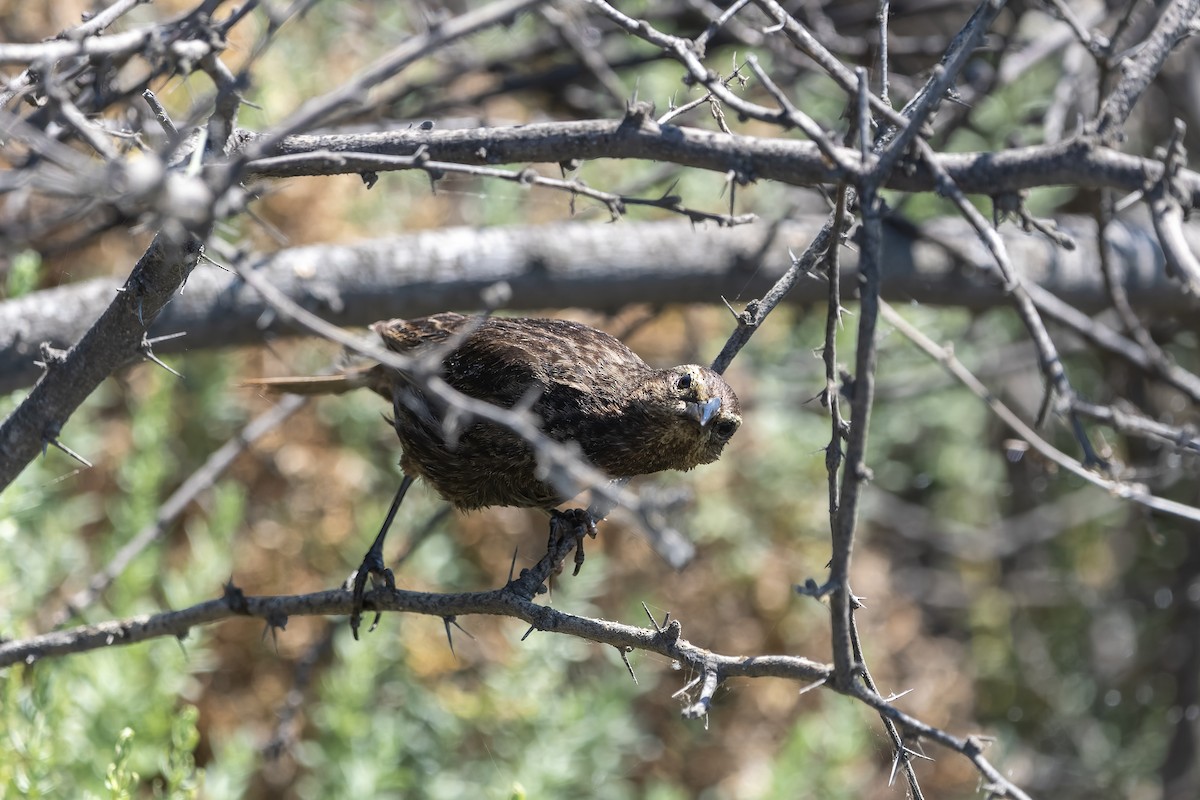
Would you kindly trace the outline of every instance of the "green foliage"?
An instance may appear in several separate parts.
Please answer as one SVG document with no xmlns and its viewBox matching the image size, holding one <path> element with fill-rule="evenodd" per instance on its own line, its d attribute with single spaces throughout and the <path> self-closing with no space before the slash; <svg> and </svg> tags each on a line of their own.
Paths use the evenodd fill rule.
<svg viewBox="0 0 1200 800">
<path fill-rule="evenodd" d="M 799 715 L 778 755 L 769 788 L 760 795 L 764 800 L 777 798 L 782 799 L 795 797 L 796 786 L 804 786 L 811 796 L 833 800 L 858 798 L 873 795 L 872 776 L 865 775 L 860 766 L 862 753 L 881 746 L 873 741 L 877 736 L 861 709 L 853 707 L 849 701 L 832 701 L 823 704 L 818 712 Z"/>
<path fill-rule="evenodd" d="M 139 654 L 128 651 L 130 656 L 101 653 L 94 659 L 9 668 L 0 678 L 0 693 L 5 701 L 0 709 L 0 798 L 80 797 L 121 799 L 142 796 L 140 787 L 149 786 L 156 797 L 185 800 L 199 796 L 204 771 L 196 769 L 193 753 L 198 742 L 198 711 L 188 704 L 177 708 L 178 686 L 170 679 L 158 686 L 148 669 L 137 675 L 112 672 L 151 662 L 152 652 Z"/>
<path fill-rule="evenodd" d="M 429 647 L 445 648 L 440 621 L 419 617 L 389 618 L 380 632 L 355 643 L 344 629 L 337 634 L 334 664 L 323 679 L 311 711 L 312 737 L 299 745 L 298 757 L 306 768 L 299 794 L 314 798 L 353 795 L 416 798 L 585 796 L 603 798 L 634 798 L 639 792 L 623 776 L 648 746 L 647 736 L 631 718 L 631 702 L 646 687 L 635 687 L 618 660 L 598 658 L 598 646 L 550 634 L 536 633 L 516 644 L 524 625 L 510 621 L 501 622 L 512 649 L 507 655 L 492 653 L 503 663 L 422 676 L 412 666 L 438 656 L 425 652 Z M 600 557 L 588 564 L 593 580 L 571 583 L 565 603 L 579 613 L 592 613 L 585 594 L 603 589 L 605 566 Z M 478 649 L 458 633 L 458 648 Z M 481 619 L 467 626 L 477 630 L 494 623 Z M 393 637 L 397 626 L 404 628 L 404 637 Z M 413 638 L 424 640 L 420 646 L 407 644 Z"/>
<path fill-rule="evenodd" d="M 41 265 L 41 259 L 40 254 L 32 250 L 27 250 L 16 254 L 12 259 L 6 279 L 3 293 L 0 295 L 9 298 L 14 298 L 22 296 L 37 289 Z"/>
<path fill-rule="evenodd" d="M 139 775 L 128 767 L 129 759 L 132 749 L 133 730 L 127 727 L 120 732 L 116 745 L 116 754 L 114 760 L 107 768 L 104 784 L 109 793 L 110 800 L 128 800 L 133 797 L 133 793 L 140 780 Z"/>
<path fill-rule="evenodd" d="M 196 768 L 194 753 L 200 738 L 197 726 L 199 714 L 195 707 L 190 705 L 182 708 L 174 718 L 171 730 L 171 745 L 162 768 L 164 783 L 162 792 L 156 787 L 155 796 L 171 798 L 173 800 L 194 800 L 198 795 L 203 783 L 204 772 Z"/>
<path fill-rule="evenodd" d="M 185 645 L 167 640 L 8 669 L 0 674 L 0 689 L 5 699 L 0 716 L 0 788 L 0 797 L 136 797 L 149 787 L 157 797 L 197 798 L 203 775 L 194 764 L 199 714 L 194 706 L 179 703 L 194 687 L 192 675 L 208 661 L 203 642 Z M 202 416 L 191 425 L 179 412 L 185 390 L 177 379 L 154 367 L 143 372 L 147 388 L 137 399 L 137 413 L 129 413 L 129 450 L 112 475 L 121 492 L 79 491 L 78 483 L 88 474 L 69 469 L 63 476 L 64 460 L 53 455 L 31 465 L 0 499 L 0 634 L 9 637 L 27 635 L 39 608 L 48 613 L 59 607 L 58 593 L 64 582 L 72 592 L 97 565 L 154 518 L 183 461 L 195 464 L 196 456 L 181 449 L 181 429 L 198 427 Z M 163 570 L 161 546 L 143 553 L 106 594 L 107 607 L 91 611 L 100 618 L 161 610 L 164 596 L 170 603 L 187 604 L 212 595 L 229 573 L 228 538 L 241 522 L 245 494 L 234 484 L 215 487 L 208 517 L 189 526 L 201 558 L 181 568 Z M 83 452 L 104 452 L 98 444 L 106 435 L 103 417 L 118 399 L 111 386 L 89 399 L 66 433 Z M 93 554 L 87 529 L 99 530 L 101 544 Z"/>
</svg>

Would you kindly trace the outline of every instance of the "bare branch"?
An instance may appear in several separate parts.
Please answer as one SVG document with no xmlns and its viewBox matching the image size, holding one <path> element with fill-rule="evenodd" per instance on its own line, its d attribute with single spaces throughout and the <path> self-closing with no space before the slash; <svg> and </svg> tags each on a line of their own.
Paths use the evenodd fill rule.
<svg viewBox="0 0 1200 800">
<path fill-rule="evenodd" d="M 513 291 L 510 307 L 530 309 L 572 306 L 603 310 L 633 302 L 714 302 L 718 297 L 775 296 L 768 290 L 792 262 L 788 248 L 816 237 L 827 218 L 803 216 L 769 225 L 721 229 L 669 222 L 623 222 L 619 225 L 567 224 L 502 228 L 452 228 L 343 245 L 290 248 L 257 260 L 259 272 L 290 298 L 341 326 L 365 325 L 379 319 L 476 306 L 480 291 L 495 281 L 506 281 Z M 1096 222 L 1073 216 L 1057 223 L 1080 243 L 1070 254 L 1010 227 L 999 232 L 1040 313 L 1200 400 L 1200 382 L 1176 364 L 1158 369 L 1142 347 L 1087 315 L 1106 306 L 1109 297 L 1093 266 L 1099 259 Z M 988 276 L 990 256 L 965 222 L 943 218 L 913 229 L 885 224 L 884 244 L 888 257 L 888 280 L 883 289 L 885 299 L 982 310 L 1010 302 Z M 85 333 L 88 320 L 98 316 L 121 283 L 106 278 L 59 287 L 0 302 L 0 392 L 30 385 L 40 374 L 35 365 L 42 342 L 64 349 Z M 264 335 L 288 331 L 264 321 L 265 304 L 233 275 L 206 267 L 191 274 L 187 291 L 175 297 L 152 327 L 151 336 L 184 331 L 186 338 L 155 343 L 157 355 L 258 343 Z M 1192 303 L 1166 276 L 1163 256 L 1151 227 L 1116 219 L 1105 231 L 1132 309 L 1158 317 L 1187 312 Z M 827 287 L 802 278 L 819 263 L 804 256 L 786 298 L 795 303 L 823 302 Z M 842 254 L 842 287 L 849 292 L 856 284 L 858 254 L 852 248 Z M 1188 230 L 1189 247 L 1200 248 L 1200 232 Z M 474 263 L 471 275 L 460 270 L 462 263 Z M 132 351 L 122 366 L 141 357 Z"/>
<path fill-rule="evenodd" d="M 199 258 L 199 238 L 188 235 L 179 238 L 161 232 L 141 259 L 115 299 L 85 336 L 58 361 L 49 366 L 33 390 L 0 427 L 0 491 L 10 483 L 39 451 L 41 441 L 57 437 L 55 433 L 104 378 L 136 356 L 149 325 L 153 323 L 166 303 L 191 272 Z"/>
<path fill-rule="evenodd" d="M 1088 129 L 1109 144 L 1121 139 L 1123 127 L 1136 101 L 1160 72 L 1167 57 L 1178 43 L 1195 32 L 1196 18 L 1200 10 L 1200 0 L 1173 0 L 1163 10 L 1158 22 L 1150 36 L 1136 48 L 1136 54 L 1122 60 L 1120 81 L 1104 102 L 1099 114 Z"/>
<path fill-rule="evenodd" d="M 378 164 L 356 160 L 351 154 L 410 156 L 423 148 L 431 160 L 483 166 L 505 163 L 558 162 L 574 159 L 623 158 L 651 159 L 724 173 L 732 171 L 753 180 L 770 179 L 797 186 L 835 184 L 844 179 L 853 180 L 857 172 L 836 167 L 815 143 L 776 138 L 733 136 L 699 129 L 661 125 L 642 115 L 620 119 L 531 124 L 517 127 L 446 130 L 409 129 L 371 133 L 287 137 L 264 152 L 262 157 L 307 154 L 311 158 L 246 164 L 247 177 L 291 177 L 303 175 L 355 174 L 376 169 Z M 1048 145 L 1036 145 L 986 153 L 938 153 L 934 162 L 967 194 L 991 195 L 1043 186 L 1068 185 L 1139 192 L 1148 178 L 1162 174 L 1160 161 L 1128 155 L 1082 140 L 1075 139 Z M 891 174 L 883 187 L 912 193 L 936 190 L 935 174 L 919 165 Z M 1200 206 L 1200 174 L 1181 169 L 1178 183 L 1190 202 Z M 837 164 L 858 164 L 857 150 L 836 148 Z M 241 147 L 253 146 L 261 135 L 241 130 L 238 135 Z M 346 154 L 334 163 L 328 153 Z"/>
<path fill-rule="evenodd" d="M 885 302 L 881 308 L 885 319 L 915 344 L 945 367 L 950 373 L 987 404 L 994 414 L 1041 455 L 1064 469 L 1115 496 L 1144 506 L 1152 510 L 1200 523 L 1200 508 L 1155 496 L 1139 485 L 1126 483 L 1106 478 L 1055 448 L 997 398 L 946 348 L 940 347 L 908 322 Z"/>
<path fill-rule="evenodd" d="M 1047 381 L 1046 407 L 1054 405 L 1066 414 L 1072 425 L 1072 429 L 1084 453 L 1084 462 L 1087 467 L 1102 466 L 1103 462 L 1096 453 L 1084 428 L 1070 408 L 1070 402 L 1076 396 L 1067 376 L 1065 367 L 1029 293 L 1014 268 L 1002 241 L 994 229 L 989 226 L 975 207 L 971 205 L 947 176 L 940 193 L 952 200 L 992 253 L 1006 292 L 1011 294 L 1019 315 L 1039 353 L 1039 365 Z M 926 143 L 919 141 L 918 146 L 927 161 L 931 152 Z M 1057 393 L 1057 404 L 1049 393 Z"/>
</svg>

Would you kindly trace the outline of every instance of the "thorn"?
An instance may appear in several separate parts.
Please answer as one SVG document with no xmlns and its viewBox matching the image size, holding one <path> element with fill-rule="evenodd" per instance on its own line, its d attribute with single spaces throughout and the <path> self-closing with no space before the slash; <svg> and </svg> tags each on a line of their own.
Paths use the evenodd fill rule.
<svg viewBox="0 0 1200 800">
<path fill-rule="evenodd" d="M 144 358 L 156 364 L 177 377 L 183 379 L 183 375 L 171 367 L 158 358 L 153 352 L 151 343 L 144 334 L 139 348 Z"/>
<path fill-rule="evenodd" d="M 652 613 L 645 602 L 642 602 L 641 604 L 647 616 L 658 632 L 660 633 L 662 632 L 662 628 L 655 619 Z"/>
<path fill-rule="evenodd" d="M 269 633 L 274 647 L 276 656 L 279 654 L 279 646 L 276 627 L 268 621 L 265 625 L 260 640 L 265 641 Z"/>
<path fill-rule="evenodd" d="M 820 679 L 800 688 L 798 695 L 803 695 L 814 689 L 818 688 L 826 684 L 829 678 L 822 678 Z"/>
<path fill-rule="evenodd" d="M 907 761 L 906 752 L 906 748 L 902 747 L 895 751 L 889 776 L 888 787 L 894 786 L 896 775 L 897 775 L 902 761 Z"/>
<path fill-rule="evenodd" d="M 199 256 L 200 260 L 206 261 L 224 271 L 232 273 L 231 269 L 210 257 L 207 253 L 201 252 Z"/>
<path fill-rule="evenodd" d="M 688 692 L 702 680 L 703 675 L 699 675 L 691 680 L 684 686 L 671 695 L 671 699 L 677 699 Z"/>
<path fill-rule="evenodd" d="M 518 556 L 519 547 L 515 547 L 510 565 L 510 569 L 508 575 L 508 583 L 511 584 L 514 579 L 515 564 Z"/>
<path fill-rule="evenodd" d="M 899 693 L 894 693 L 887 698 L 885 702 L 892 703 L 901 698 L 915 690 L 911 688 Z"/>
<path fill-rule="evenodd" d="M 145 340 L 152 345 L 160 342 L 167 341 L 183 337 L 187 335 L 187 331 L 178 332 L 155 337 Z"/>
<path fill-rule="evenodd" d="M 918 759 L 932 762 L 936 760 L 936 759 L 921 752 L 905 746 L 905 752 L 910 756 Z"/>
<path fill-rule="evenodd" d="M 525 641 L 536 629 L 536 625 L 530 625 L 526 632 L 521 637 L 520 641 Z"/>
<path fill-rule="evenodd" d="M 156 356 L 148 348 L 143 354 L 146 359 L 152 362 L 179 378 L 183 380 L 183 375 L 165 363 Z"/>
<path fill-rule="evenodd" d="M 457 620 L 455 616 L 451 618 L 451 623 L 469 638 L 475 640 L 476 638 L 467 629 L 463 628 Z"/>
<path fill-rule="evenodd" d="M 43 438 L 43 456 L 45 456 L 47 449 L 47 445 L 52 445 L 68 455 L 83 465 L 88 468 L 92 468 L 94 465 L 82 456 L 63 444 L 56 438 L 51 436 Z"/>
<path fill-rule="evenodd" d="M 451 630 L 451 626 L 456 627 L 472 640 L 476 639 L 472 634 L 461 626 L 457 621 L 456 616 L 448 616 L 443 618 L 446 633 L 451 653 L 457 658 L 454 648 Z"/>
<path fill-rule="evenodd" d="M 729 301 L 722 295 L 721 299 L 724 304 L 736 321 L 740 319 L 740 315 L 733 307 Z"/>
<path fill-rule="evenodd" d="M 635 685 L 638 685 L 638 680 L 629 660 L 628 653 L 632 651 L 633 647 L 616 647 Z"/>
</svg>

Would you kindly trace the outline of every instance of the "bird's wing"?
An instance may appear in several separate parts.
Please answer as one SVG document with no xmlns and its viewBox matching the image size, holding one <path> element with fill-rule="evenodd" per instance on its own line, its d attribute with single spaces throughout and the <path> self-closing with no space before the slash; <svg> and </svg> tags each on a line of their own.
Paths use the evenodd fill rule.
<svg viewBox="0 0 1200 800">
<path fill-rule="evenodd" d="M 395 319 L 377 322 L 370 326 L 371 330 L 378 334 L 387 348 L 400 354 L 419 356 L 422 351 L 445 343 L 454 335 L 468 330 L 482 320 L 478 317 L 471 317 L 451 312 L 446 312 L 424 317 L 412 319 Z"/>
<path fill-rule="evenodd" d="M 623 376 L 647 370 L 645 363 L 616 338 L 583 325 L 565 320 L 465 316 L 451 312 L 418 319 L 381 321 L 371 327 L 391 350 L 416 357 L 435 347 L 447 347 L 442 375 L 455 389 L 475 398 L 508 408 L 533 393 L 556 396 L 571 395 L 590 398 L 610 392 L 614 388 L 598 376 Z"/>
<path fill-rule="evenodd" d="M 543 356 L 518 333 L 521 327 L 483 317 L 446 312 L 420 318 L 387 320 L 375 323 L 370 328 L 378 334 L 387 348 L 403 355 L 420 358 L 440 351 L 443 364 L 442 375 L 451 386 L 471 397 L 509 408 L 538 382 L 539 374 L 535 362 Z"/>
<path fill-rule="evenodd" d="M 521 319 L 517 325 L 514 321 L 488 319 L 469 335 L 444 359 L 446 380 L 464 394 L 505 407 L 511 407 L 531 393 L 544 393 L 553 382 L 548 370 L 556 359 L 553 342 L 541 329 Z"/>
</svg>

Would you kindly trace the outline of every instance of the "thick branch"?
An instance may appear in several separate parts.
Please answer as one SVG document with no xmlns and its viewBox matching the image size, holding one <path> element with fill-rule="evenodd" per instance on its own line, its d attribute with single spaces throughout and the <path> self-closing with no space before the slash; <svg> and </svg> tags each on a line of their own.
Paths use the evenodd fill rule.
<svg viewBox="0 0 1200 800">
<path fill-rule="evenodd" d="M 46 355 L 45 372 L 29 396 L 0 426 L 0 490 L 7 486 L 36 454 L 48 444 L 56 441 L 65 421 L 108 375 L 137 355 L 146 330 L 181 284 L 187 279 L 199 256 L 199 241 L 189 236 L 177 242 L 165 233 L 155 238 L 116 297 L 79 342 L 63 355 Z"/>
<path fill-rule="evenodd" d="M 248 174 L 259 177 L 283 177 L 374 172 L 382 170 L 376 159 L 356 158 L 356 154 L 410 156 L 422 148 L 429 159 L 475 165 L 542 162 L 557 163 L 572 159 L 629 158 L 655 160 L 736 175 L 745 181 L 772 180 L 803 186 L 835 183 L 854 176 L 836 168 L 814 143 L 789 139 L 732 135 L 705 130 L 659 124 L 647 115 L 631 114 L 624 119 L 543 123 L 509 127 L 450 130 L 409 129 L 368 133 L 286 137 L 270 152 L 272 156 L 247 163 Z M 1162 175 L 1161 161 L 1127 155 L 1080 138 L 1053 144 L 977 153 L 938 153 L 936 161 L 965 193 L 989 195 L 1060 185 L 1140 191 L 1148 180 Z M 894 170 L 883 188 L 912 192 L 936 191 L 936 179 L 929 169 L 911 163 L 911 169 Z M 1180 184 L 1194 205 L 1200 205 L 1200 173 L 1181 171 Z M 237 134 L 241 149 L 255 145 L 261 134 L 243 130 Z M 857 151 L 838 147 L 839 162 L 857 164 Z M 294 158 L 307 153 L 311 158 Z"/>
<path fill-rule="evenodd" d="M 822 216 L 783 222 L 764 251 L 771 226 L 745 226 L 735 229 L 697 229 L 686 223 L 566 224 L 485 229 L 457 228 L 343 245 L 324 245 L 283 250 L 260 265 L 259 272 L 286 295 L 341 326 L 363 325 L 382 318 L 418 316 L 451 308 L 478 308 L 480 291 L 497 281 L 508 281 L 513 291 L 510 307 L 529 309 L 572 306 L 608 310 L 633 302 L 713 302 L 723 296 L 734 300 L 761 295 L 791 262 L 788 249 L 800 249 L 810 242 L 826 219 Z M 1007 303 L 1005 296 L 976 266 L 988 264 L 988 254 L 963 221 L 941 220 L 908 232 L 885 226 L 884 250 L 887 255 L 886 299 L 984 309 Z M 118 281 L 104 279 L 47 290 L 0 303 L 0 393 L 31 384 L 38 376 L 39 347 L 44 341 L 63 349 L 78 338 L 114 295 Z M 287 330 L 274 323 L 263 327 L 267 306 L 235 276 L 207 265 L 190 276 L 187 289 L 164 309 L 151 334 L 186 332 L 187 336 L 155 345 L 157 355 L 262 342 L 264 332 Z M 1093 264 L 1097 263 L 1095 223 L 1083 217 L 1060 220 L 1060 227 L 1076 238 L 1077 249 L 1067 253 L 1041 237 L 1004 228 L 1005 244 L 1028 285 L 1040 287 L 1038 297 L 1052 297 L 1089 312 L 1106 307 L 1109 298 Z M 1108 237 L 1133 308 L 1158 316 L 1187 312 L 1192 302 L 1167 277 L 1152 229 L 1117 221 Z M 823 302 L 826 289 L 820 281 L 802 279 L 787 298 L 794 303 Z M 850 291 L 857 285 L 857 252 L 843 252 L 843 285 Z M 139 351 L 126 349 L 118 366 L 140 358 Z M 1192 249 L 1200 249 L 1200 232 L 1187 230 Z M 958 243 L 952 249 L 925 241 Z"/>
</svg>

